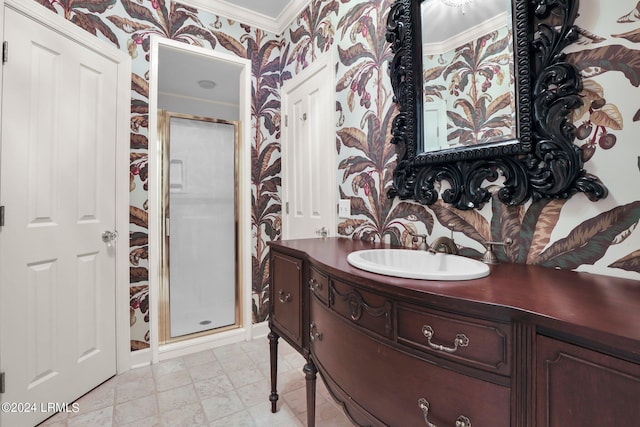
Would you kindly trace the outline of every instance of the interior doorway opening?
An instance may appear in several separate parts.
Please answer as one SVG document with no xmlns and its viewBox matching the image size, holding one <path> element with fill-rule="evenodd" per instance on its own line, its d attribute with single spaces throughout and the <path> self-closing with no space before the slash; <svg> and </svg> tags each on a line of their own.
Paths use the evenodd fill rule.
<svg viewBox="0 0 640 427">
<path fill-rule="evenodd" d="M 150 303 L 149 320 L 149 335 L 150 349 L 148 353 L 141 351 L 135 352 L 136 360 L 141 364 L 150 359 L 151 363 L 228 343 L 250 339 L 254 333 L 251 317 L 251 174 L 251 62 L 247 59 L 197 46 L 191 45 L 152 35 L 150 51 L 149 88 L 149 268 L 149 295 Z M 164 310 L 161 301 L 166 273 L 163 254 L 164 230 L 163 207 L 164 199 L 162 146 L 159 131 L 160 109 L 187 115 L 236 122 L 238 145 L 235 162 L 236 178 L 236 210 L 237 228 L 236 269 L 238 286 L 236 297 L 239 301 L 236 313 L 237 325 L 184 335 L 167 340 L 163 337 L 165 320 L 162 314 Z M 211 320 L 213 325 L 213 318 L 202 318 L 197 322 Z M 216 275 L 216 271 L 210 270 L 209 275 Z"/>
</svg>

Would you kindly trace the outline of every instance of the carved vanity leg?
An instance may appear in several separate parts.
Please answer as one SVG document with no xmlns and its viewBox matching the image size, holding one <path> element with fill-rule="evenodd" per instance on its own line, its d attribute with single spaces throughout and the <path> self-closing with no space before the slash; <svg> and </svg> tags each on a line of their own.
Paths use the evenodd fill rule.
<svg viewBox="0 0 640 427">
<path fill-rule="evenodd" d="M 315 415 L 316 387 L 316 383 L 317 369 L 310 357 L 307 362 L 304 366 L 303 371 L 305 375 L 306 383 L 307 416 L 307 427 L 315 427 Z"/>
<path fill-rule="evenodd" d="M 278 342 L 279 336 L 271 330 L 268 335 L 269 342 L 270 346 L 270 363 L 271 385 L 271 391 L 269 399 L 271 403 L 271 412 L 274 413 L 276 412 L 276 405 L 279 397 L 277 391 L 277 366 L 278 346 Z"/>
</svg>

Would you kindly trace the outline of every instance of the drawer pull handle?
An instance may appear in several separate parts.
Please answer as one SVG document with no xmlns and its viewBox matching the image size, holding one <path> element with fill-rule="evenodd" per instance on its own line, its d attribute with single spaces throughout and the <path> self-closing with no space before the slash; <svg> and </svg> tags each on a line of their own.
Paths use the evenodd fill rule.
<svg viewBox="0 0 640 427">
<path fill-rule="evenodd" d="M 430 347 L 436 350 L 443 351 L 449 353 L 455 353 L 459 347 L 465 347 L 469 345 L 469 341 L 468 337 L 464 334 L 457 334 L 454 343 L 454 347 L 448 347 L 441 345 L 432 343 L 431 340 L 435 333 L 432 327 L 428 325 L 424 325 L 422 329 L 422 333 L 427 339 L 427 341 Z"/>
<path fill-rule="evenodd" d="M 315 292 L 316 291 L 322 290 L 323 286 L 322 287 L 322 283 L 318 282 L 315 278 L 311 278 L 309 281 L 309 285 L 311 290 Z"/>
<path fill-rule="evenodd" d="M 314 322 L 313 324 L 313 321 L 310 325 L 310 340 L 313 342 L 317 340 L 317 341 L 321 341 L 323 336 L 322 332 L 317 332 L 317 328 Z"/>
<path fill-rule="evenodd" d="M 438 427 L 434 424 L 428 420 L 428 414 L 430 406 L 429 402 L 423 398 L 418 399 L 418 407 L 422 410 L 424 417 L 425 422 L 428 427 Z M 455 427 L 471 427 L 471 422 L 469 418 L 461 414 L 456 420 Z"/>
<path fill-rule="evenodd" d="M 290 293 L 286 293 L 286 296 L 283 290 L 281 288 L 278 293 L 279 297 L 279 301 L 282 303 L 285 303 L 291 301 L 291 295 Z"/>
</svg>

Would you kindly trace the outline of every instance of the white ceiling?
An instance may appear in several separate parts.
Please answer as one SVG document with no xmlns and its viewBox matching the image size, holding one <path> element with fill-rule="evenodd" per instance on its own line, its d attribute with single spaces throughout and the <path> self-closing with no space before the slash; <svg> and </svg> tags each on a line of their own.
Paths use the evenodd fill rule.
<svg viewBox="0 0 640 427">
<path fill-rule="evenodd" d="M 226 2 L 240 7 L 249 10 L 265 15 L 273 19 L 277 19 L 282 13 L 286 9 L 291 6 L 295 2 L 292 0 L 225 0 Z"/>
<path fill-rule="evenodd" d="M 442 42 L 457 37 L 473 28 L 493 19 L 508 10 L 511 17 L 511 0 L 475 0 L 470 4 L 461 9 L 454 7 L 448 6 L 437 0 L 426 0 L 421 4 L 422 16 L 423 40 L 430 42 Z M 470 39 L 478 38 L 478 34 Z"/>
<path fill-rule="evenodd" d="M 223 60 L 213 60 L 209 57 L 169 47 L 161 46 L 159 54 L 158 90 L 160 94 L 170 94 L 184 98 L 207 102 L 237 106 L 239 102 L 239 84 L 240 66 Z M 212 89 L 204 89 L 197 84 L 202 80 L 213 81 L 217 85 Z"/>
</svg>

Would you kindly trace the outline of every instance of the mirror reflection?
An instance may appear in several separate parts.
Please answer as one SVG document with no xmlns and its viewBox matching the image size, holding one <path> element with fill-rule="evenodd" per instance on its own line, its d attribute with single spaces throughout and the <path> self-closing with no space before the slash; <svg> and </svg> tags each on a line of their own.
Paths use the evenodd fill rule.
<svg viewBox="0 0 640 427">
<path fill-rule="evenodd" d="M 423 0 L 421 6 L 423 69 L 423 97 L 424 131 L 422 147 L 418 147 L 418 153 L 475 146 L 481 144 L 495 143 L 502 144 L 517 143 L 512 19 L 511 0 Z"/>
</svg>

